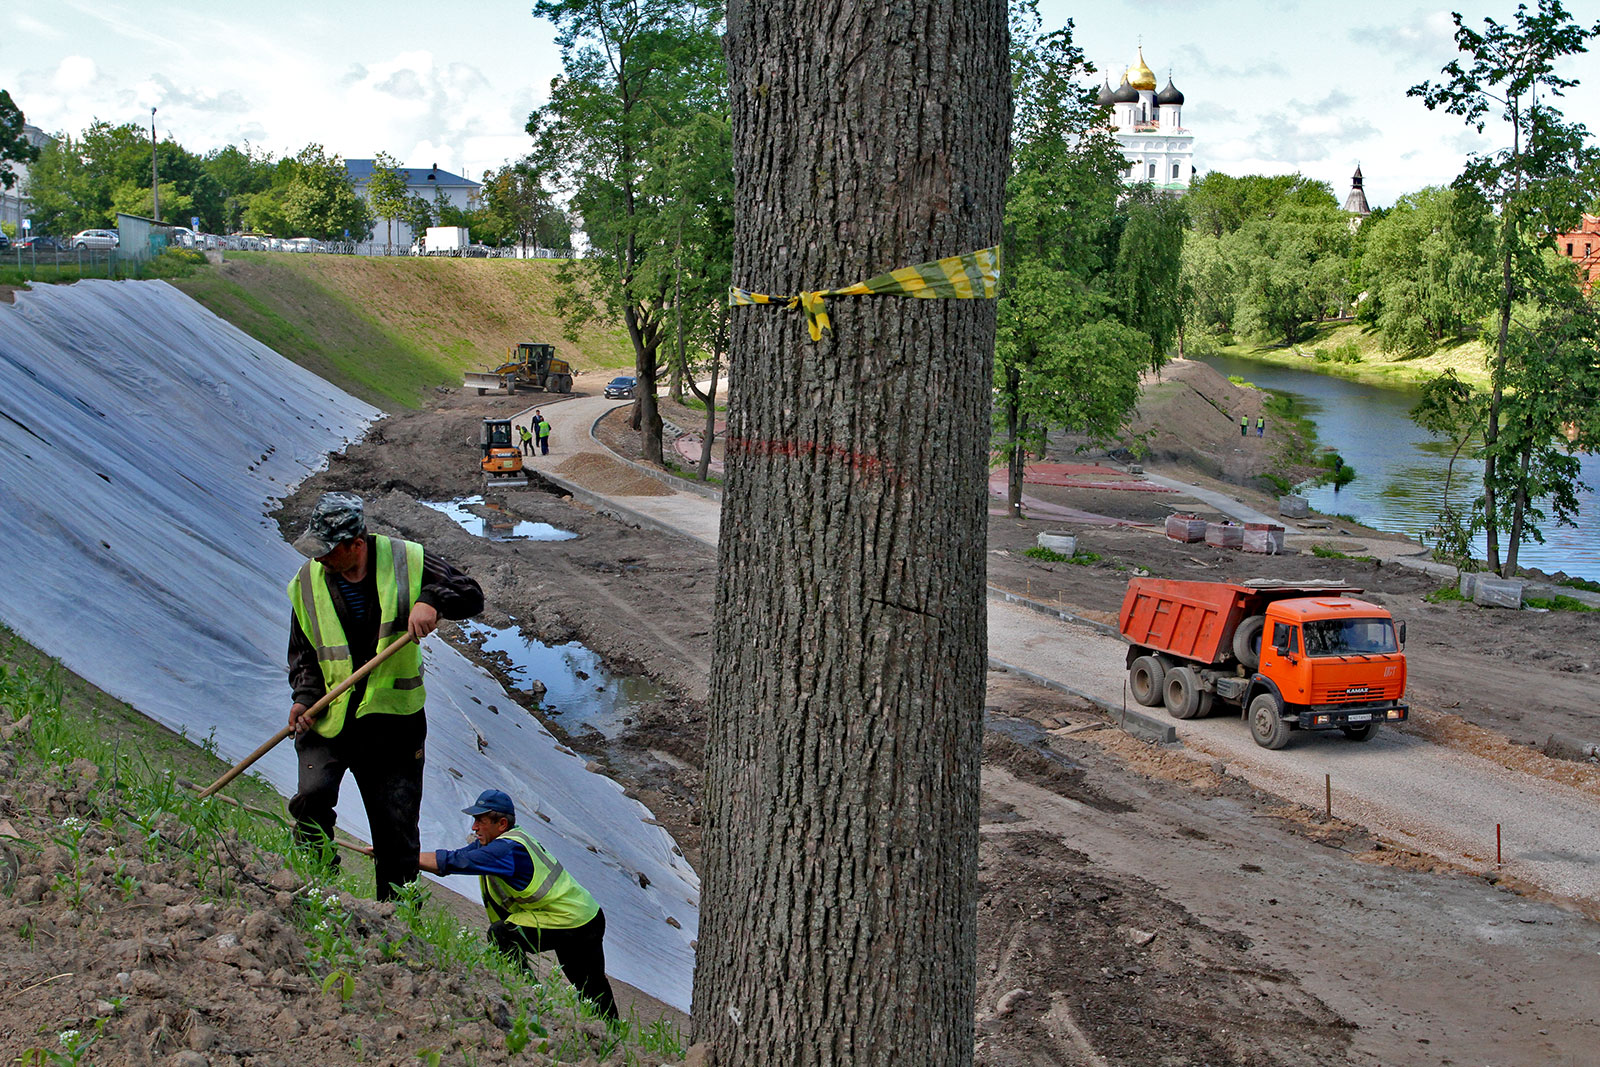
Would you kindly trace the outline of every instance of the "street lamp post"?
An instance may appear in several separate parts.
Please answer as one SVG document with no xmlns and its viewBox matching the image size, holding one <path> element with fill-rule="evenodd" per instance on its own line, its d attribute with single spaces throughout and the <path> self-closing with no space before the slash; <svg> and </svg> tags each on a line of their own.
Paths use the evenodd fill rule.
<svg viewBox="0 0 1600 1067">
<path fill-rule="evenodd" d="M 152 106 L 151 110 L 152 118 L 151 134 L 152 146 L 152 185 L 153 207 L 152 216 L 159 223 L 159 193 L 156 149 L 157 145 L 155 117 L 157 108 Z"/>
</svg>

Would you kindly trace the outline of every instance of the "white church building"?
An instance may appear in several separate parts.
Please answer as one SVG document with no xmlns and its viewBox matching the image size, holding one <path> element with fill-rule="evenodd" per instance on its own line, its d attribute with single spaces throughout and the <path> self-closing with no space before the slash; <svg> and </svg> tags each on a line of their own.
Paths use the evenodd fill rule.
<svg viewBox="0 0 1600 1067">
<path fill-rule="evenodd" d="M 1158 92 L 1155 74 L 1144 61 L 1141 46 L 1136 62 L 1127 68 L 1118 87 L 1113 90 L 1108 78 L 1097 96 L 1098 104 L 1112 108 L 1112 127 L 1129 165 L 1124 175 L 1128 183 L 1149 183 L 1157 188 L 1179 194 L 1187 190 L 1194 177 L 1193 157 L 1195 136 L 1182 126 L 1181 115 L 1184 96 L 1173 84 L 1170 76 L 1166 86 Z"/>
</svg>

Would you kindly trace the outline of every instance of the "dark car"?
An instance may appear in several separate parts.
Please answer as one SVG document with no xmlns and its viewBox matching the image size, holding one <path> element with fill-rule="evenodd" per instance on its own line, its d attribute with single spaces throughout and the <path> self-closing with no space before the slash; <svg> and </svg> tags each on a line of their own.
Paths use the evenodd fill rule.
<svg viewBox="0 0 1600 1067">
<path fill-rule="evenodd" d="M 0 231 L 0 253 L 9 250 L 11 242 L 9 237 L 2 231 Z"/>
<path fill-rule="evenodd" d="M 44 234 L 27 238 L 19 242 L 16 247 L 37 252 L 62 252 L 66 249 L 59 239 Z"/>
<path fill-rule="evenodd" d="M 634 377 L 620 376 L 611 380 L 605 387 L 604 396 L 608 399 L 632 399 L 635 395 L 636 381 Z"/>
</svg>

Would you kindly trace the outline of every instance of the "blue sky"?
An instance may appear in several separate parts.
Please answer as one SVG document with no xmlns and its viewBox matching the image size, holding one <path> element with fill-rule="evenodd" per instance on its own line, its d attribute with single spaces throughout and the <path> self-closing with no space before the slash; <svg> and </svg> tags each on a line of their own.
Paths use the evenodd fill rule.
<svg viewBox="0 0 1600 1067">
<path fill-rule="evenodd" d="M 455 6 L 409 0 L 281 0 L 274 4 L 220 0 L 50 0 L 0 9 L 0 88 L 9 89 L 32 123 L 51 131 L 78 132 L 94 118 L 147 123 L 154 105 L 160 132 L 197 151 L 246 140 L 280 155 L 315 141 L 346 157 L 369 157 L 382 149 L 413 166 L 437 165 L 473 177 L 526 151 L 525 117 L 544 97 L 559 65 L 550 27 L 530 16 L 531 0 L 486 0 Z M 1395 0 L 1229 3 L 1200 0 L 1102 0 L 1087 4 L 1040 0 L 1047 26 L 1074 19 L 1078 41 L 1115 83 L 1142 43 L 1145 59 L 1164 85 L 1168 72 L 1185 95 L 1184 123 L 1196 136 L 1196 166 L 1231 174 L 1300 172 L 1330 183 L 1341 200 L 1358 161 L 1374 206 L 1456 175 L 1467 153 L 1500 143 L 1405 96 L 1406 87 L 1433 76 L 1454 55 L 1448 7 Z M 1590 52 L 1563 71 L 1586 82 L 1563 103 L 1568 117 L 1600 124 L 1600 53 Z M 1474 27 L 1486 15 L 1508 21 L 1515 4 L 1459 6 Z M 1567 3 L 1578 19 L 1600 20 L 1600 0 Z"/>
</svg>

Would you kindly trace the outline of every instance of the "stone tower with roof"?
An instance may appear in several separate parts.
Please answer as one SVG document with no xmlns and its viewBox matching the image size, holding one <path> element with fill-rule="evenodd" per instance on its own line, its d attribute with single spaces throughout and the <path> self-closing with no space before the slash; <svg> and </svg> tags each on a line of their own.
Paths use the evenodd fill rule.
<svg viewBox="0 0 1600 1067">
<path fill-rule="evenodd" d="M 1160 189 L 1179 194 L 1187 190 L 1194 177 L 1193 161 L 1194 135 L 1182 126 L 1181 113 L 1184 97 L 1169 77 L 1166 87 L 1157 92 L 1156 76 L 1145 62 L 1140 46 L 1136 62 L 1126 69 L 1117 88 L 1113 90 L 1108 78 L 1099 93 L 1096 102 L 1112 110 L 1112 129 L 1128 161 L 1125 179 L 1129 184 L 1149 183 Z"/>
<path fill-rule="evenodd" d="M 1346 199 L 1343 206 L 1344 211 L 1360 218 L 1370 215 L 1371 211 L 1365 194 L 1363 185 L 1364 181 L 1361 169 L 1358 163 L 1351 179 L 1351 190 Z"/>
</svg>

